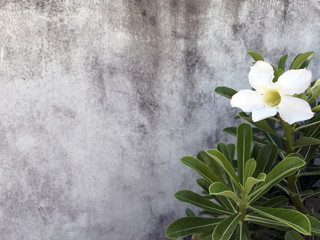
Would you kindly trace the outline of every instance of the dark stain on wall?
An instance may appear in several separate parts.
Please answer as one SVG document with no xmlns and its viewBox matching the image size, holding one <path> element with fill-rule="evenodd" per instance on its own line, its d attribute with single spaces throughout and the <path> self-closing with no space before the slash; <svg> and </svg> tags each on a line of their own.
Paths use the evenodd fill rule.
<svg viewBox="0 0 320 240">
<path fill-rule="evenodd" d="M 108 71 L 105 70 L 113 71 L 111 69 L 107 67 L 103 60 L 101 58 L 99 53 L 97 52 L 91 52 L 91 53 L 88 57 L 87 61 L 88 63 L 87 68 L 87 72 L 91 74 L 92 83 L 91 85 L 93 88 L 89 94 L 92 99 L 92 94 L 94 94 L 94 99 L 97 99 L 97 101 L 105 112 L 108 108 L 107 99 L 106 88 L 106 84 L 105 82 L 107 81 L 106 76 L 105 76 Z"/>
<path fill-rule="evenodd" d="M 40 0 L 35 0 L 34 2 L 36 9 L 37 9 L 41 12 L 44 12 L 50 16 L 57 15 L 65 11 L 65 7 L 66 7 L 64 4 L 65 1 L 57 0 L 46 1 Z"/>
<path fill-rule="evenodd" d="M 210 1 L 204 1 L 200 3 L 190 0 L 188 0 L 183 2 L 184 6 L 183 17 L 184 21 L 183 34 L 188 37 L 183 38 L 184 42 L 184 48 L 183 52 L 184 58 L 184 83 L 185 88 L 182 92 L 186 108 L 185 117 L 185 123 L 190 123 L 192 120 L 194 110 L 201 106 L 206 99 L 206 95 L 198 89 L 200 75 L 207 75 L 211 78 L 214 74 L 214 70 L 209 67 L 205 59 L 202 55 L 202 51 L 199 49 L 198 42 L 201 37 L 201 32 L 205 25 L 205 23 L 201 19 L 207 12 L 208 6 L 210 5 Z"/>
<path fill-rule="evenodd" d="M 290 0 L 284 0 L 283 3 L 284 7 L 283 12 L 283 19 L 286 20 L 287 20 L 287 16 L 290 3 Z"/>
<path fill-rule="evenodd" d="M 127 70 L 133 87 L 136 93 L 136 97 L 141 114 L 146 116 L 148 120 L 148 125 L 155 127 L 157 124 L 157 117 L 160 111 L 160 105 L 159 100 L 161 80 L 159 77 L 158 67 L 161 60 L 160 49 L 160 45 L 162 41 L 161 34 L 157 21 L 159 6 L 158 1 L 133 0 L 127 2 L 127 14 L 128 24 L 124 24 L 132 38 L 131 45 L 128 50 L 128 57 L 127 55 L 128 66 Z"/>
<path fill-rule="evenodd" d="M 151 196 L 149 195 L 144 197 L 143 202 L 147 203 L 146 204 L 146 208 L 148 208 L 148 214 L 153 217 L 152 218 L 150 226 L 152 226 L 152 227 L 149 231 L 144 237 L 143 239 L 150 240 L 163 240 L 164 238 L 166 228 L 169 223 L 173 221 L 175 214 L 174 212 L 168 212 L 160 214 L 161 215 L 157 214 L 153 211 L 153 207 L 152 200 L 153 202 L 155 197 L 159 197 L 161 194 L 156 195 L 158 196 Z"/>
</svg>

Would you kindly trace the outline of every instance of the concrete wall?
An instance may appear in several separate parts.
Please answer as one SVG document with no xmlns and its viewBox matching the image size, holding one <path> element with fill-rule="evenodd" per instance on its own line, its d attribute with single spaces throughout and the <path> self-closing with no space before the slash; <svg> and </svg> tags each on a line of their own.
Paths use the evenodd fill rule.
<svg viewBox="0 0 320 240">
<path fill-rule="evenodd" d="M 239 89 L 248 87 L 247 76 L 251 60 L 245 51 L 253 50 L 262 52 L 268 60 L 273 61 L 288 52 L 291 60 L 296 53 L 312 50 L 320 51 L 320 1 L 304 1 L 274 0 L 262 1 L 247 0 L 22 0 L 0 0 L 0 225 L 0 239 L 17 240 L 163 240 L 166 226 L 174 219 L 183 216 L 186 205 L 175 200 L 172 194 L 181 189 L 196 189 L 196 175 L 177 161 L 184 155 L 194 155 L 197 151 L 215 146 L 216 142 L 232 139 L 221 133 L 221 129 L 234 123 L 233 117 L 237 110 L 231 110 L 227 100 L 212 93 L 215 86 L 224 85 Z M 315 78 L 320 76 L 318 54 L 311 65 Z"/>
</svg>

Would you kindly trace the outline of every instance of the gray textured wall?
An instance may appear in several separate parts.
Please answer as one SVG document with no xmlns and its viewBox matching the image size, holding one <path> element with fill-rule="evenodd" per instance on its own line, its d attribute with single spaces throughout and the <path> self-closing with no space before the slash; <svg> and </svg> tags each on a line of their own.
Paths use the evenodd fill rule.
<svg viewBox="0 0 320 240">
<path fill-rule="evenodd" d="M 274 61 L 284 53 L 294 54 L 310 50 L 320 51 L 320 1 L 192 0 L 0 0 L 0 206 L 0 239 L 11 240 L 163 240 L 166 225 L 176 218 L 181 217 L 186 206 L 173 198 L 173 193 L 182 188 L 194 190 L 196 175 L 178 162 L 179 158 L 213 146 L 219 140 L 231 140 L 219 131 L 233 122 L 230 118 L 237 110 L 231 110 L 228 101 L 212 93 L 217 85 L 227 85 L 238 89 L 248 87 L 247 76 L 251 59 L 245 53 L 249 50 L 261 51 L 269 60 Z M 319 59 L 317 55 L 311 67 L 315 77 L 320 76 Z"/>
</svg>

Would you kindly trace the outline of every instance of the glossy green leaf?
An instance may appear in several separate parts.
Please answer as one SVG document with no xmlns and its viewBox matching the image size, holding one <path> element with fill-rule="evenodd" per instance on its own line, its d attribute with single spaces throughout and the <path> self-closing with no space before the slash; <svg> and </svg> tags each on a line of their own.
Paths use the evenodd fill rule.
<svg viewBox="0 0 320 240">
<path fill-rule="evenodd" d="M 232 204 L 229 200 L 229 199 L 223 197 L 215 196 L 214 198 L 219 204 L 227 209 L 231 209 L 233 210 L 234 208 Z M 209 188 L 210 184 L 204 179 L 200 178 L 196 180 L 197 184 L 205 191 L 205 193 L 209 194 Z"/>
<path fill-rule="evenodd" d="M 285 224 L 275 220 L 269 218 L 263 217 L 265 216 L 247 214 L 244 220 L 258 225 L 263 226 L 267 228 L 272 228 L 277 229 L 283 231 L 288 231 L 292 228 Z"/>
<path fill-rule="evenodd" d="M 308 215 L 307 216 L 311 224 L 311 232 L 316 235 L 320 236 L 320 221 L 316 218 L 312 216 Z"/>
<path fill-rule="evenodd" d="M 249 177 L 246 181 L 245 185 L 244 186 L 244 190 L 246 195 L 250 193 L 252 189 L 257 183 L 265 181 L 266 175 L 265 173 L 260 173 L 257 178 L 251 177 Z"/>
<path fill-rule="evenodd" d="M 273 67 L 274 73 L 274 77 L 272 81 L 275 82 L 278 80 L 279 76 L 278 70 L 274 65 L 270 65 Z"/>
<path fill-rule="evenodd" d="M 314 52 L 312 51 L 310 52 L 308 52 L 300 54 L 294 59 L 290 67 L 290 69 L 301 69 L 307 67 L 314 55 Z"/>
<path fill-rule="evenodd" d="M 209 189 L 208 191 L 210 184 L 209 182 L 208 184 L 208 181 L 202 178 L 200 178 L 196 180 L 197 184 L 207 193 L 209 193 Z"/>
<path fill-rule="evenodd" d="M 252 135 L 252 130 L 250 125 L 243 123 L 238 126 L 237 131 L 237 154 L 238 168 L 239 180 L 244 186 L 245 178 L 244 180 L 245 172 L 245 165 L 246 163 L 249 159 L 251 155 Z"/>
<path fill-rule="evenodd" d="M 219 142 L 217 145 L 217 150 L 221 152 L 222 154 L 226 156 L 226 157 L 229 161 L 230 162 L 233 160 L 229 154 L 229 149 L 228 151 L 227 145 L 226 145 L 223 143 Z"/>
<path fill-rule="evenodd" d="M 237 228 L 236 234 L 234 238 L 236 240 L 250 240 L 250 235 L 249 237 L 248 231 L 245 225 L 246 224 L 242 224 L 244 223 L 240 221 Z"/>
<path fill-rule="evenodd" d="M 254 202 L 256 200 L 274 186 L 286 177 L 292 174 L 298 170 L 300 168 L 305 165 L 305 162 L 301 159 L 297 157 L 287 157 L 284 159 L 275 166 L 267 175 L 265 181 L 260 183 L 257 187 L 249 196 L 251 200 L 250 201 L 250 202 Z"/>
<path fill-rule="evenodd" d="M 219 142 L 217 145 L 217 150 L 221 152 L 229 161 L 232 166 L 233 157 L 232 154 L 235 154 L 231 152 L 230 152 L 227 146 L 223 143 Z M 232 180 L 228 174 L 224 174 L 226 173 L 223 171 L 222 172 L 219 166 L 220 171 L 221 175 L 223 172 L 224 176 L 223 179 L 226 179 L 228 183 L 228 185 L 231 189 L 232 191 L 236 191 L 236 189 L 234 185 Z M 224 183 L 224 180 L 221 180 L 219 181 Z M 216 161 L 214 160 L 212 159 L 212 161 Z M 218 164 L 217 162 L 216 164 Z M 232 149 L 231 150 L 232 152 Z"/>
<path fill-rule="evenodd" d="M 263 203 L 261 206 L 266 207 L 272 207 L 287 206 L 289 201 L 288 202 L 288 198 L 284 196 L 277 196 L 275 197 L 274 197 Z"/>
<path fill-rule="evenodd" d="M 285 236 L 285 240 L 304 240 L 304 238 L 297 232 L 293 230 L 286 232 Z"/>
<path fill-rule="evenodd" d="M 312 198 L 310 197 L 320 196 L 320 188 L 318 188 L 318 189 L 311 193 L 306 195 L 306 196 L 303 197 L 303 199 Z"/>
<path fill-rule="evenodd" d="M 200 159 L 208 166 L 218 179 L 218 181 L 225 183 L 223 171 L 219 164 L 211 157 L 204 151 L 200 151 L 197 155 L 197 158 Z"/>
<path fill-rule="evenodd" d="M 235 193 L 230 190 L 227 186 L 219 182 L 215 183 L 212 183 L 209 188 L 209 192 L 211 195 L 224 196 L 233 200 L 237 203 L 239 202 L 239 200 Z"/>
<path fill-rule="evenodd" d="M 268 218 L 273 219 L 280 222 L 285 224 L 291 227 L 297 231 L 303 234 L 307 235 L 311 235 L 311 227 L 309 219 L 303 214 L 297 211 L 290 209 L 272 208 L 252 206 L 247 207 L 253 211 L 259 214 Z"/>
<path fill-rule="evenodd" d="M 176 239 L 191 235 L 192 234 L 197 234 L 205 232 L 211 232 L 217 225 L 217 224 L 221 222 L 221 219 L 217 218 L 210 218 L 190 217 L 186 217 L 184 218 L 180 218 L 173 222 L 167 227 L 166 232 L 166 236 L 167 238 Z"/>
<path fill-rule="evenodd" d="M 200 208 L 206 211 L 223 215 L 228 215 L 232 214 L 226 209 L 220 206 L 205 198 L 198 194 L 188 190 L 180 190 L 182 191 L 178 191 L 175 195 L 175 198 L 179 200 L 180 201 L 191 204 Z"/>
<path fill-rule="evenodd" d="M 229 153 L 230 159 L 228 160 L 233 160 L 235 155 L 235 144 L 228 144 L 227 147 Z"/>
<path fill-rule="evenodd" d="M 245 172 L 244 181 L 245 181 L 250 177 L 252 176 L 256 168 L 257 163 L 256 162 L 252 157 L 251 159 L 249 159 L 246 163 L 245 168 Z"/>
<path fill-rule="evenodd" d="M 288 59 L 288 55 L 285 55 L 281 57 L 278 63 L 278 69 L 282 69 L 284 72 L 286 64 L 286 63 Z"/>
<path fill-rule="evenodd" d="M 237 136 L 236 135 L 237 128 L 235 127 L 226 127 L 228 128 L 224 128 L 223 131 L 224 132 L 233 136 Z M 253 136 L 253 142 L 259 145 L 263 145 L 262 146 L 266 144 L 267 144 L 269 143 L 255 136 Z"/>
<path fill-rule="evenodd" d="M 278 152 L 277 146 L 273 144 L 267 144 L 261 148 L 257 157 L 257 166 L 255 172 L 253 176 L 258 176 L 258 174 L 264 172 L 264 173 L 268 173 L 270 170 L 277 156 Z"/>
<path fill-rule="evenodd" d="M 252 149 L 251 154 L 251 158 L 257 159 L 258 154 L 261 148 L 262 147 L 258 146 L 255 144 Z"/>
<path fill-rule="evenodd" d="M 185 212 L 188 218 L 189 217 L 196 217 L 195 213 L 189 208 L 188 207 L 185 211 Z"/>
<path fill-rule="evenodd" d="M 266 132 L 270 133 L 274 135 L 282 138 L 283 137 L 276 132 L 273 129 L 268 123 L 266 120 L 262 120 L 257 122 L 253 122 L 251 118 L 246 114 L 242 112 L 240 112 L 239 115 L 241 118 L 247 121 L 258 128 Z"/>
<path fill-rule="evenodd" d="M 227 158 L 220 152 L 218 150 L 212 149 L 210 149 L 206 151 L 210 157 L 216 161 L 231 178 L 234 182 L 234 183 L 238 185 L 239 181 L 237 175 L 236 175 L 234 170 L 231 164 Z"/>
<path fill-rule="evenodd" d="M 315 145 L 319 145 L 320 144 L 320 140 L 316 138 L 310 137 L 302 137 L 298 139 L 294 144 L 294 148 L 299 148 L 307 146 Z"/>
<path fill-rule="evenodd" d="M 216 93 L 223 96 L 229 98 L 230 100 L 232 96 L 237 93 L 237 91 L 231 88 L 225 87 L 217 87 L 215 90 Z"/>
<path fill-rule="evenodd" d="M 201 161 L 200 160 L 190 156 L 187 156 L 180 159 L 180 161 L 185 165 L 191 168 L 199 174 L 210 183 L 219 181 L 219 179 L 217 177 L 206 164 Z"/>
<path fill-rule="evenodd" d="M 260 61 L 258 60 L 264 61 L 264 59 L 262 55 L 260 53 L 252 51 L 248 51 L 248 54 L 256 61 Z"/>
<path fill-rule="evenodd" d="M 229 240 L 233 234 L 241 218 L 242 214 L 241 213 L 237 213 L 233 215 L 220 222 L 215 228 L 212 236 L 212 240 Z"/>
<path fill-rule="evenodd" d="M 199 235 L 196 239 L 197 240 L 212 240 L 212 232 L 208 233 L 203 233 Z"/>
<path fill-rule="evenodd" d="M 284 70 L 280 69 L 278 69 L 278 73 L 279 77 L 284 73 Z"/>
</svg>

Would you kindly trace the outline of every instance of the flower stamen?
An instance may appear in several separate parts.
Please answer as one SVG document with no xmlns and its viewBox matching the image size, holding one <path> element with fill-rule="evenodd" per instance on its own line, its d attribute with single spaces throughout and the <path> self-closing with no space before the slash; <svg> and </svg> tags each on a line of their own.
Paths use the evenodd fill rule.
<svg viewBox="0 0 320 240">
<path fill-rule="evenodd" d="M 263 100 L 267 106 L 268 105 L 270 107 L 276 107 L 281 101 L 281 97 L 278 91 L 274 90 L 275 89 L 271 89 L 266 91 L 265 90 Z"/>
</svg>

